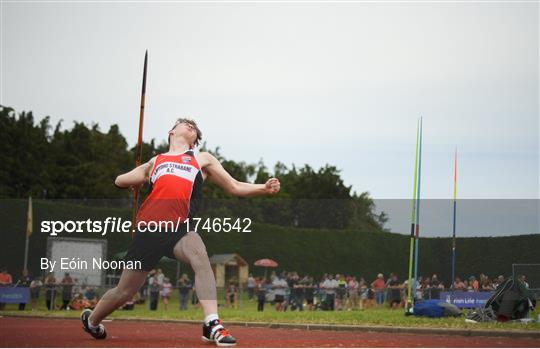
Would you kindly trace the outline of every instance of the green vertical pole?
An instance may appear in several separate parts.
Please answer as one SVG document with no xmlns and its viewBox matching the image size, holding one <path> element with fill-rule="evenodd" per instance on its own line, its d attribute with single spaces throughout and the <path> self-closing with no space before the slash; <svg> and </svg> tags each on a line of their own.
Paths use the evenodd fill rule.
<svg viewBox="0 0 540 349">
<path fill-rule="evenodd" d="M 420 207 L 421 199 L 420 201 L 421 185 L 421 178 L 422 156 L 422 118 L 420 118 L 420 134 L 419 139 L 418 162 L 418 177 L 417 184 L 416 207 L 416 217 L 415 224 L 416 222 L 415 241 L 415 254 L 414 263 L 415 261 L 414 270 L 414 285 L 415 291 L 418 278 L 419 251 L 419 245 L 420 223 Z"/>
<path fill-rule="evenodd" d="M 418 158 L 420 126 L 420 122 L 418 120 L 417 129 L 416 143 L 415 158 L 414 173 L 413 194 L 412 204 L 411 225 L 410 245 L 409 258 L 409 264 L 408 287 L 408 300 L 407 309 L 413 305 L 412 281 L 414 248 L 415 233 L 416 217 L 416 196 L 417 190 L 418 162 Z"/>
</svg>

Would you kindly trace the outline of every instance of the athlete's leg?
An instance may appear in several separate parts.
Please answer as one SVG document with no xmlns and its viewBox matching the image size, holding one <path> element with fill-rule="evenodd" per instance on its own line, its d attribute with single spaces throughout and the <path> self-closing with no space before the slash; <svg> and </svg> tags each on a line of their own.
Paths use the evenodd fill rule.
<svg viewBox="0 0 540 349">
<path fill-rule="evenodd" d="M 133 295 L 138 292 L 140 288 L 144 283 L 148 272 L 137 270 L 123 270 L 119 283 L 115 288 L 108 290 L 98 302 L 89 319 L 92 326 L 96 326 L 106 317 L 127 301 L 132 299 Z"/>
<path fill-rule="evenodd" d="M 195 287 L 199 301 L 203 309 L 205 316 L 218 313 L 216 285 L 214 276 L 204 243 L 199 235 L 195 232 L 189 232 L 175 245 L 174 250 L 175 257 L 180 260 L 190 264 L 195 274 Z"/>
<path fill-rule="evenodd" d="M 217 296 L 215 279 L 206 250 L 204 243 L 198 234 L 194 232 L 189 232 L 177 242 L 173 250 L 176 258 L 190 264 L 195 273 L 195 286 L 196 294 L 205 316 L 202 329 L 203 331 L 202 340 L 206 342 L 214 342 L 219 346 L 232 346 L 236 344 L 236 339 L 226 330 L 218 316 Z"/>
</svg>

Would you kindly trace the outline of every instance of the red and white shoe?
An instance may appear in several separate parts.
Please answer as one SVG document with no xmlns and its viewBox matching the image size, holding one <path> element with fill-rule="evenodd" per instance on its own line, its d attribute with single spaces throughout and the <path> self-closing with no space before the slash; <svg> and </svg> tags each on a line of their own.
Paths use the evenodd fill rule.
<svg viewBox="0 0 540 349">
<path fill-rule="evenodd" d="M 236 339 L 227 331 L 223 325 L 221 320 L 217 319 L 212 321 L 207 325 L 203 325 L 203 333 L 202 340 L 206 342 L 215 342 L 216 345 L 220 347 L 227 347 L 236 345 Z"/>
</svg>

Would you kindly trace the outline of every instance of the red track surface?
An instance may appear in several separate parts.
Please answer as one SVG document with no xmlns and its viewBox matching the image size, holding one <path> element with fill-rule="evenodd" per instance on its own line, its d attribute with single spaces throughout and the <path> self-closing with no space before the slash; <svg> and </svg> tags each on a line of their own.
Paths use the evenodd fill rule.
<svg viewBox="0 0 540 349">
<path fill-rule="evenodd" d="M 15 318 L 5 317 L 0 319 L 0 347 L 199 347 L 214 348 L 213 344 L 206 344 L 201 341 L 201 327 L 197 325 L 163 322 L 138 322 L 117 320 L 105 323 L 108 333 L 107 340 L 95 340 L 82 331 L 80 322 L 76 320 L 33 318 Z M 446 336 L 432 335 L 385 333 L 376 332 L 314 331 L 291 329 L 279 329 L 231 326 L 230 330 L 239 342 L 239 347 L 540 347 L 540 340 L 529 338 L 485 337 L 470 337 L 451 335 Z"/>
</svg>

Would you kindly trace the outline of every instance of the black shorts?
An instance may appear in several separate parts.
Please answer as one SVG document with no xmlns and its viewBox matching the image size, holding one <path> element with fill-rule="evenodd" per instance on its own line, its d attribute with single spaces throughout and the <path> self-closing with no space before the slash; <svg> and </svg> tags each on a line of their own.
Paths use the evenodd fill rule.
<svg viewBox="0 0 540 349">
<path fill-rule="evenodd" d="M 133 262 L 135 265 L 135 262 L 140 261 L 142 271 L 149 271 L 155 268 L 160 259 L 165 256 L 170 258 L 175 259 L 174 253 L 173 251 L 175 246 L 182 237 L 188 233 L 185 228 L 175 232 L 157 232 L 137 231 L 129 246 L 124 260 Z"/>
<path fill-rule="evenodd" d="M 275 295 L 275 299 L 273 300 L 277 303 L 280 303 L 284 302 L 284 296 L 282 295 Z"/>
</svg>

